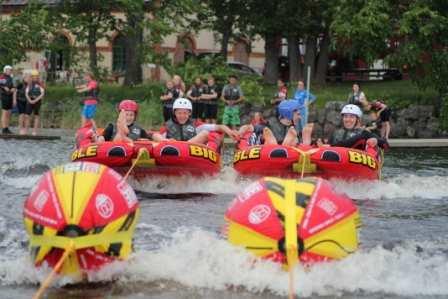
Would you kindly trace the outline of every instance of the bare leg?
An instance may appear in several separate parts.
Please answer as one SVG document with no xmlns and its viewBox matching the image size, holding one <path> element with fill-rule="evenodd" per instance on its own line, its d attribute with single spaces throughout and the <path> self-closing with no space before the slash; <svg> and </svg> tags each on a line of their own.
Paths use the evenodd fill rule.
<svg viewBox="0 0 448 299">
<path fill-rule="evenodd" d="M 309 123 L 303 128 L 302 133 L 302 144 L 306 145 L 310 145 L 311 143 L 311 137 L 313 129 L 314 124 L 313 123 Z"/>
<path fill-rule="evenodd" d="M 37 135 L 37 132 L 39 125 L 40 118 L 39 115 L 34 115 L 34 126 L 33 130 L 32 135 Z"/>
<path fill-rule="evenodd" d="M 26 128 L 25 120 L 26 116 L 26 115 L 22 113 L 23 114 L 20 114 L 18 119 L 19 129 L 19 134 L 21 135 L 25 135 L 27 133 Z"/>
<path fill-rule="evenodd" d="M 299 143 L 298 142 L 297 132 L 294 127 L 290 127 L 287 132 L 282 144 L 282 145 L 287 146 L 295 146 Z"/>
<path fill-rule="evenodd" d="M 263 134 L 264 144 L 272 144 L 276 145 L 278 144 L 276 139 L 272 132 L 269 128 L 265 127 L 263 130 Z"/>
<path fill-rule="evenodd" d="M 189 140 L 187 141 L 193 143 L 206 144 L 208 140 L 209 131 L 202 131 L 201 132 Z"/>
<path fill-rule="evenodd" d="M 2 128 L 7 128 L 9 125 L 11 112 L 10 110 L 6 110 L 2 109 L 2 118 L 1 116 L 2 124 Z"/>
<path fill-rule="evenodd" d="M 383 125 L 381 129 L 381 137 L 387 139 L 385 140 L 389 139 L 390 129 L 390 122 L 388 121 L 384 122 L 383 121 Z"/>
<path fill-rule="evenodd" d="M 30 127 L 30 118 L 31 116 L 27 114 L 25 114 L 25 132 L 28 132 L 28 130 Z"/>
</svg>

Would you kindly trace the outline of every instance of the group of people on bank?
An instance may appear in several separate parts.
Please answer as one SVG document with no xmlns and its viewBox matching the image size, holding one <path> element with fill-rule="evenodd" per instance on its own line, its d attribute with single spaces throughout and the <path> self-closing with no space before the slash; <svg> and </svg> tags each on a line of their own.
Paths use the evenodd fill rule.
<svg viewBox="0 0 448 299">
<path fill-rule="evenodd" d="M 13 134 L 9 128 L 13 108 L 17 109 L 19 116 L 18 120 L 19 134 L 26 135 L 30 127 L 31 117 L 34 116 L 34 123 L 32 133 L 32 135 L 36 135 L 40 122 L 39 116 L 42 100 L 45 94 L 45 84 L 40 80 L 38 70 L 33 70 L 28 73 L 21 74 L 21 78 L 14 82 L 12 74 L 14 69 L 9 65 L 3 67 L 3 72 L 0 76 L 0 94 L 2 110 L 1 118 L 2 134 Z"/>
<path fill-rule="evenodd" d="M 263 119 L 262 113 L 256 112 L 249 124 L 240 125 L 240 114 L 238 104 L 244 100 L 244 95 L 238 83 L 238 78 L 232 75 L 228 78 L 229 82 L 220 93 L 212 76 L 207 79 L 207 84 L 203 84 L 201 78 L 196 78 L 192 86 L 187 91 L 181 78 L 176 76 L 166 83 L 166 89 L 160 98 L 163 105 L 164 126 L 158 131 L 148 131 L 139 126 L 137 122 L 139 107 L 136 101 L 128 99 L 121 101 L 117 107 L 118 113 L 117 121 L 108 125 L 100 136 L 96 135 L 95 126 L 91 116 L 86 114 L 86 104 L 83 110 L 83 127 L 77 132 L 77 145 L 80 146 L 84 143 L 110 141 L 130 142 L 143 138 L 159 142 L 165 140 L 175 140 L 206 144 L 209 136 L 210 132 L 221 132 L 226 134 L 236 141 L 247 138 L 250 145 L 263 144 L 280 144 L 292 146 L 299 144 L 314 144 L 318 146 L 332 145 L 365 149 L 366 146 L 373 147 L 387 145 L 387 141 L 381 138 L 362 126 L 362 109 L 354 104 L 347 104 L 341 111 L 343 128 L 334 132 L 330 138 L 312 140 L 311 136 L 314 125 L 307 123 L 307 107 L 316 100 L 315 96 L 305 89 L 303 80 L 298 82 L 297 89 L 292 99 L 287 99 L 288 91 L 283 81 L 279 80 L 278 85 L 278 90 L 272 102 L 276 106 L 277 118 L 279 126 L 273 126 Z M 216 124 L 218 100 L 224 101 L 223 124 Z M 281 127 L 282 132 L 274 132 L 275 128 Z M 84 89 L 89 90 L 86 85 Z"/>
<path fill-rule="evenodd" d="M 173 117 L 173 105 L 176 99 L 181 98 L 186 98 L 192 103 L 192 119 L 211 124 L 216 124 L 218 112 L 218 103 L 221 99 L 224 103 L 224 110 L 222 120 L 222 124 L 235 128 L 240 125 L 240 112 L 239 105 L 244 99 L 244 95 L 242 90 L 238 83 L 238 77 L 234 75 L 230 75 L 228 79 L 228 83 L 220 90 L 215 81 L 214 76 L 208 76 L 207 83 L 204 83 L 201 77 L 196 77 L 191 87 L 187 90 L 185 84 L 179 75 L 174 75 L 172 80 L 166 81 L 166 89 L 160 98 L 163 104 L 163 115 L 165 123 Z"/>
</svg>

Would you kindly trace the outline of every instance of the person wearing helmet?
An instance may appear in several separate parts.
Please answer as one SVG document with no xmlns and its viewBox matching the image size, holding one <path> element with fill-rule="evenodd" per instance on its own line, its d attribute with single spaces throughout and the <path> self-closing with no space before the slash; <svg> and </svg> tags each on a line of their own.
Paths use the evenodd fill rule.
<svg viewBox="0 0 448 299">
<path fill-rule="evenodd" d="M 378 145 L 383 148 L 387 148 L 387 141 L 383 140 L 373 133 L 363 129 L 361 126 L 361 119 L 363 114 L 360 108 L 356 105 L 352 104 L 348 104 L 343 107 L 341 111 L 343 127 L 335 131 L 329 139 L 329 145 L 334 146 L 357 148 L 363 150 L 367 147 L 374 148 Z M 323 142 L 319 139 L 317 145 L 322 147 Z"/>
<path fill-rule="evenodd" d="M 25 132 L 30 127 L 31 115 L 34 114 L 34 123 L 33 128 L 32 135 L 36 135 L 39 124 L 40 119 L 39 114 L 43 96 L 45 95 L 45 91 L 39 79 L 39 73 L 36 69 L 31 72 L 31 82 L 27 86 L 25 90 L 25 94 L 27 101 L 25 112 L 26 115 L 25 120 Z"/>
<path fill-rule="evenodd" d="M 85 98 L 83 99 L 84 104 L 81 117 L 82 117 L 82 125 L 84 125 L 87 120 L 92 120 L 93 125 L 96 126 L 94 119 L 99 98 L 98 99 L 99 93 L 99 87 L 98 82 L 94 79 L 94 75 L 92 73 L 88 73 L 84 75 L 84 79 L 87 83 L 80 85 L 76 86 L 77 93 L 84 93 Z"/>
<path fill-rule="evenodd" d="M 241 135 L 247 134 L 243 131 L 249 131 L 253 132 L 248 141 L 249 145 L 268 144 L 276 144 L 280 143 L 286 146 L 294 146 L 300 143 L 309 145 L 311 142 L 311 133 L 313 128 L 313 124 L 308 124 L 302 129 L 301 124 L 300 107 L 296 100 L 283 100 L 278 107 L 278 124 L 269 126 L 268 124 L 263 126 L 251 124 L 243 127 L 240 131 Z"/>
<path fill-rule="evenodd" d="M 117 141 L 130 142 L 134 141 L 138 139 L 145 139 L 149 138 L 147 132 L 142 128 L 135 123 L 136 118 L 138 113 L 138 104 L 134 100 L 126 99 L 119 103 L 118 108 L 119 116 L 116 125 L 110 123 L 104 130 L 102 138 L 98 139 L 101 141 Z"/>
<path fill-rule="evenodd" d="M 3 74 L 0 75 L 0 92 L 2 112 L 1 117 L 2 134 L 13 134 L 9 129 L 10 118 L 12 109 L 15 105 L 13 96 L 16 90 L 14 87 L 12 76 L 11 77 L 12 72 L 12 68 L 10 65 L 6 65 L 3 70 Z"/>
<path fill-rule="evenodd" d="M 236 140 L 240 137 L 237 132 L 232 130 L 225 125 L 210 124 L 206 124 L 198 122 L 194 122 L 191 117 L 192 113 L 192 104 L 187 98 L 178 98 L 173 104 L 173 117 L 165 123 L 165 126 L 161 129 L 161 133 L 154 133 L 152 137 L 154 141 L 159 141 L 171 139 L 182 141 L 187 141 L 195 143 L 207 144 L 209 132 L 213 131 L 222 132 L 227 134 L 234 139 Z"/>
</svg>

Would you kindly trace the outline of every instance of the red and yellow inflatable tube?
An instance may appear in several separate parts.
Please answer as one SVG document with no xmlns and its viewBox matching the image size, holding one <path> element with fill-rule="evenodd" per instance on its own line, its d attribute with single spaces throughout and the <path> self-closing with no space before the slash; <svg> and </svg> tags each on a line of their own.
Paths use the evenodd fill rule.
<svg viewBox="0 0 448 299">
<path fill-rule="evenodd" d="M 221 168 L 221 159 L 218 144 L 213 145 L 209 143 L 208 145 L 196 144 L 180 141 L 169 140 L 161 142 L 155 142 L 147 140 L 137 140 L 133 144 L 121 142 L 109 142 L 90 144 L 81 147 L 73 152 L 71 156 L 71 161 L 88 161 L 100 163 L 113 168 L 121 173 L 126 173 L 135 161 L 136 165 L 131 174 L 135 177 L 143 177 L 153 175 L 161 175 L 174 176 L 183 175 L 204 176 L 217 174 Z M 134 160 L 140 155 L 138 161 Z"/>
<path fill-rule="evenodd" d="M 318 176 L 327 179 L 334 178 L 338 178 L 350 180 L 375 180 L 380 179 L 382 163 L 377 154 L 350 148 L 336 147 L 316 147 L 300 145 L 294 147 L 278 145 L 261 145 L 257 146 L 249 146 L 238 149 L 234 152 L 233 164 L 234 168 L 240 175 L 247 176 L 268 176 L 291 177 L 300 177 L 302 172 L 306 175 Z"/>
</svg>

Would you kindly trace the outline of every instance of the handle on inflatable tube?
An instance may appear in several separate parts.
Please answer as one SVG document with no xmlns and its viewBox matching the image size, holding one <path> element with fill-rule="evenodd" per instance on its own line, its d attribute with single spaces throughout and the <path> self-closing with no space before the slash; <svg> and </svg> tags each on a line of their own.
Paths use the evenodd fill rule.
<svg viewBox="0 0 448 299">
<path fill-rule="evenodd" d="M 111 233 L 93 234 L 89 235 L 81 236 L 75 238 L 64 236 L 53 236 L 35 235 L 31 236 L 29 244 L 33 247 L 42 246 L 54 247 L 64 249 L 66 249 L 71 243 L 74 251 L 75 250 L 97 246 L 105 244 L 126 242 L 132 239 L 132 231 L 127 231 L 115 232 Z"/>
<path fill-rule="evenodd" d="M 309 157 L 320 149 L 314 148 L 307 151 L 303 151 L 297 148 L 293 147 L 291 147 L 291 148 L 299 153 L 299 158 L 297 162 L 292 165 L 293 169 L 293 171 L 296 171 L 301 173 L 301 178 L 303 178 L 304 174 L 315 173 L 316 171 L 316 164 L 312 163 L 311 162 L 311 158 Z"/>
</svg>

